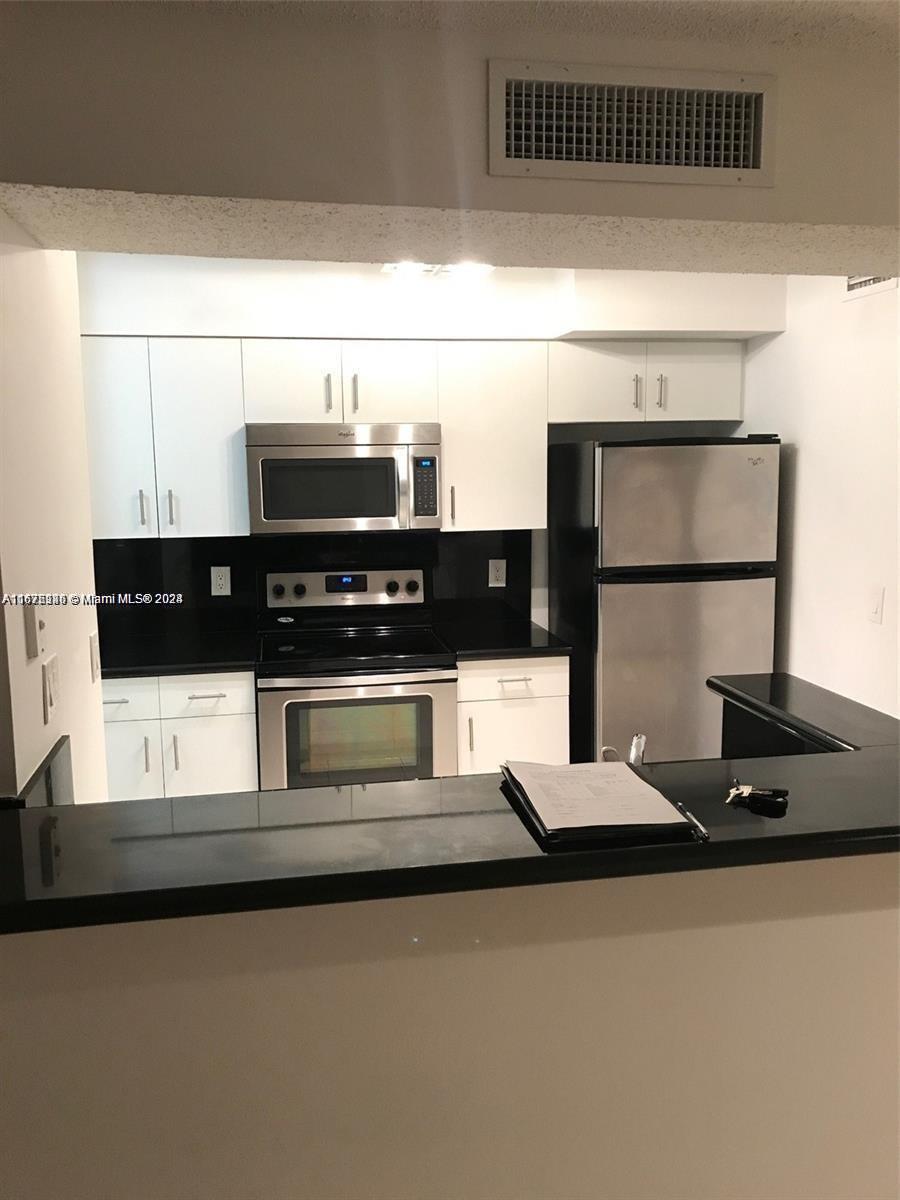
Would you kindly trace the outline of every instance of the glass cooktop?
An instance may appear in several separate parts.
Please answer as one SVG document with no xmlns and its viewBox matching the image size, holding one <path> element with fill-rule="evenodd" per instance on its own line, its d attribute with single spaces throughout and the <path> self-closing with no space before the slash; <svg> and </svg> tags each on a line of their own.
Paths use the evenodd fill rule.
<svg viewBox="0 0 900 1200">
<path fill-rule="evenodd" d="M 366 628 L 337 630 L 293 631 L 261 634 L 257 674 L 268 677 L 290 674 L 340 674 L 451 667 L 455 665 L 455 656 L 429 627 L 405 627 L 380 629 Z"/>
</svg>

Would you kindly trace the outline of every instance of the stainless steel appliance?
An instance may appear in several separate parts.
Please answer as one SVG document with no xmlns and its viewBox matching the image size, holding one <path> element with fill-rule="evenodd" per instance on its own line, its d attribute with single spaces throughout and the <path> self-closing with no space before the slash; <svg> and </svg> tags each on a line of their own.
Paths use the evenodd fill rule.
<svg viewBox="0 0 900 1200">
<path fill-rule="evenodd" d="M 441 480 L 440 428 L 439 424 L 247 424 L 246 435 L 251 533 L 346 532 L 374 530 L 439 529 L 441 524 L 440 493 Z"/>
<path fill-rule="evenodd" d="M 551 629 L 574 644 L 571 681 L 572 761 L 592 761 L 602 745 L 617 746 L 623 755 L 635 732 L 647 734 L 647 761 L 718 757 L 721 745 L 721 700 L 705 687 L 708 676 L 771 671 L 773 659 L 779 446 L 776 436 L 552 445 L 549 457 L 549 580 Z"/>
<path fill-rule="evenodd" d="M 423 571 L 350 570 L 268 574 L 265 581 L 266 602 L 257 673 L 259 758 L 261 789 L 332 786 L 457 775 L 457 677 L 455 657 L 426 623 L 416 621 L 426 598 Z"/>
</svg>

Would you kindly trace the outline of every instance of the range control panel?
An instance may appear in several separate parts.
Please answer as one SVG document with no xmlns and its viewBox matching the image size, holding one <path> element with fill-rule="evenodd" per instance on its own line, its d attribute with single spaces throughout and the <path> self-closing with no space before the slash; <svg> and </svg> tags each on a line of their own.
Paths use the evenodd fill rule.
<svg viewBox="0 0 900 1200">
<path fill-rule="evenodd" d="M 392 604 L 420 604 L 424 602 L 424 579 L 422 570 L 378 570 L 324 572 L 272 573 L 266 575 L 267 606 L 274 609 L 281 608 Z"/>
<path fill-rule="evenodd" d="M 436 517 L 438 513 L 437 457 L 433 455 L 413 456 L 413 496 L 414 516 L 419 517 Z"/>
</svg>

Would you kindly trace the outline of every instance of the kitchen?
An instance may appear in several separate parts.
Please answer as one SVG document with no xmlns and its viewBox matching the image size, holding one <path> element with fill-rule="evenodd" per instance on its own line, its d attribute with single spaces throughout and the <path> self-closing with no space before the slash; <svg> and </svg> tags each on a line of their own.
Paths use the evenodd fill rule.
<svg viewBox="0 0 900 1200">
<path fill-rule="evenodd" d="M 547 497 L 549 448 L 611 438 L 741 439 L 754 429 L 743 409 L 743 357 L 747 335 L 775 334 L 784 326 L 786 280 L 768 277 L 664 277 L 653 273 L 454 270 L 407 264 L 368 267 L 81 255 L 79 267 L 97 591 L 182 597 L 180 604 L 145 608 L 105 606 L 98 611 L 111 799 L 252 790 L 285 785 L 284 679 L 336 680 L 367 671 L 375 707 L 386 721 L 384 671 L 446 672 L 446 684 L 409 680 L 443 721 L 430 764 L 412 731 L 414 706 L 397 707 L 412 722 L 393 777 L 470 774 L 528 753 L 538 761 L 569 762 L 569 641 L 557 636 L 538 598 L 549 558 L 567 533 Z M 758 646 L 720 659 L 718 674 L 772 669 L 775 612 L 770 597 Z M 774 563 L 777 454 L 765 495 L 746 504 L 752 522 L 767 523 L 767 546 L 743 556 Z M 390 778 L 379 764 L 341 774 L 335 762 L 314 781 L 340 788 Z M 604 305 L 615 314 L 617 296 L 638 336 L 587 327 Z M 710 757 L 716 750 L 714 728 L 700 755 L 690 740 L 667 747 L 664 757 Z M 289 481 L 298 464 L 312 474 L 297 483 L 307 507 L 297 510 Z M 320 694 L 332 715 L 349 712 L 333 688 Z M 649 508 L 672 505 L 662 474 Z M 573 672 L 580 678 L 594 649 L 581 643 Z M 285 649 L 288 630 L 306 640 L 307 652 Z M 578 745 L 576 759 L 594 758 L 594 736 Z M 693 683 L 700 703 L 707 673 L 695 665 Z M 717 561 L 736 562 L 744 551 L 717 548 Z M 650 759 L 667 716 L 648 731 Z M 394 661 L 385 660 L 388 628 L 394 628 Z M 722 504 L 721 491 L 705 498 L 706 511 Z M 496 337 L 515 324 L 529 337 Z M 368 647 L 357 636 L 367 628 L 379 631 Z M 341 507 L 356 486 L 357 509 Z M 329 726 L 327 740 L 349 736 Z M 263 678 L 282 680 L 276 695 Z M 465 338 L 472 329 L 495 340 Z"/>
<path fill-rule="evenodd" d="M 0 591 L 116 597 L 101 605 L 5 607 L 0 624 L 0 792 L 26 805 L 0 811 L 5 1179 L 15 1195 L 407 1197 L 536 1200 L 893 1195 L 896 1154 L 896 414 L 895 68 L 884 23 L 866 35 L 851 5 L 365 5 L 5 5 L 8 88 L 0 189 Z M 558 162 L 544 176 L 494 172 L 486 122 L 491 60 L 756 74 L 777 80 L 776 170 L 766 182 L 587 177 Z M 627 755 L 634 732 L 648 734 L 640 776 L 704 824 L 710 840 L 545 854 L 500 788 L 502 761 Z M 277 449 L 299 462 L 375 463 L 379 497 L 330 493 L 278 495 Z M 327 529 L 254 532 L 251 498 L 270 474 L 288 522 L 326 519 Z M 735 777 L 790 792 L 783 817 L 725 804 Z M 338 429 L 398 427 L 373 455 L 345 456 Z M 407 528 L 333 528 L 332 521 L 405 521 Z M 647 477 L 631 465 L 668 451 Z M 347 695 L 400 686 L 414 696 Z M 697 453 L 713 471 L 678 468 Z"/>
</svg>

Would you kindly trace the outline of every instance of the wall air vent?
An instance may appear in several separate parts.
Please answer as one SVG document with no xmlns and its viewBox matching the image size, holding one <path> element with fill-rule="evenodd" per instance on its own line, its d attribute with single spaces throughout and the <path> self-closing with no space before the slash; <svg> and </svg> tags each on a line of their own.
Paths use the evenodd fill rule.
<svg viewBox="0 0 900 1200">
<path fill-rule="evenodd" d="M 853 275 L 846 278 L 845 300 L 876 294 L 880 292 L 897 288 L 898 281 L 896 277 L 888 277 L 873 275 Z"/>
<path fill-rule="evenodd" d="M 771 76 L 671 71 L 515 62 L 492 60 L 490 64 L 490 174 L 546 178 L 768 186 L 772 185 L 775 82 Z"/>
</svg>

